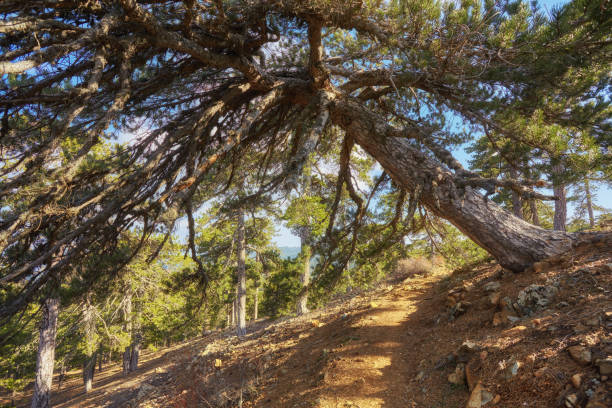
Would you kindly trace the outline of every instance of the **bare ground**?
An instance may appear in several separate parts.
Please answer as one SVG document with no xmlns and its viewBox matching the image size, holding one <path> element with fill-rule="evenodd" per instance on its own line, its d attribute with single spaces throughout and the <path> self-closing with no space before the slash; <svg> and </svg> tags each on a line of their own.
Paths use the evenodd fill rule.
<svg viewBox="0 0 612 408">
<path fill-rule="evenodd" d="M 230 332 L 219 332 L 154 353 L 145 354 L 141 369 L 124 378 L 118 366 L 107 368 L 94 379 L 94 391 L 84 395 L 78 372 L 73 373 L 65 388 L 53 396 L 55 407 L 236 407 L 242 402 L 242 407 L 386 407 L 464 407 L 470 395 L 469 384 L 453 385 L 447 379 L 457 363 L 451 358 L 465 340 L 473 341 L 478 350 L 467 363 L 471 385 L 478 380 L 498 399 L 485 407 L 548 407 L 565 406 L 567 395 L 576 394 L 576 407 L 612 407 L 611 382 L 599 373 L 595 360 L 612 354 L 612 323 L 609 319 L 612 311 L 612 248 L 601 245 L 579 249 L 541 270 L 515 274 L 503 271 L 498 265 L 488 264 L 462 271 L 410 277 L 395 276 L 371 292 L 348 294 L 324 310 L 301 317 L 274 322 L 260 321 L 252 324 L 246 337 L 240 341 Z M 519 291 L 532 284 L 558 283 L 559 292 L 550 305 L 518 320 L 494 326 L 492 320 L 499 307 L 492 306 L 483 285 L 493 281 L 500 282 L 500 295 L 516 300 Z M 567 347 L 581 344 L 592 352 L 592 364 L 580 365 L 570 357 Z M 451 318 L 448 292 L 459 294 L 467 312 Z M 517 362 L 518 369 L 513 377 L 505 377 L 507 367 Z M 569 380 L 575 374 L 583 374 L 578 388 Z M 19 404 L 28 405 L 25 395 Z"/>
</svg>

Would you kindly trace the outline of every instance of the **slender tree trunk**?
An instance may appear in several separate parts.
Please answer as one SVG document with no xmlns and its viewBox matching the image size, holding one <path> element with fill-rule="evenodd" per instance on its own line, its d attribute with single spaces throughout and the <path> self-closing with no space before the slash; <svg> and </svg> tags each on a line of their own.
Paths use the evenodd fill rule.
<svg viewBox="0 0 612 408">
<path fill-rule="evenodd" d="M 590 189 L 590 182 L 588 178 L 589 177 L 585 178 L 585 187 L 586 201 L 590 227 L 593 228 L 595 225 L 595 221 L 593 208 L 592 201 L 592 197 Z"/>
<path fill-rule="evenodd" d="M 532 223 L 537 226 L 540 226 L 539 216 L 538 214 L 537 203 L 535 199 L 530 199 L 529 201 L 530 209 L 532 217 Z"/>
<path fill-rule="evenodd" d="M 135 310 L 136 308 L 135 318 L 132 323 L 132 339 L 130 360 L 129 367 L 130 372 L 137 370 L 139 361 L 140 346 L 142 341 L 141 326 L 141 319 L 142 305 L 140 301 L 141 300 L 137 300 Z"/>
<path fill-rule="evenodd" d="M 90 299 L 90 295 L 88 292 L 83 309 L 83 325 L 85 341 L 85 360 L 83 364 L 83 379 L 85 391 L 86 393 L 91 391 L 96 361 L 97 349 L 94 338 L 95 334 L 95 323 L 93 306 Z"/>
<path fill-rule="evenodd" d="M 420 138 L 419 133 L 410 134 L 406 131 L 398 135 L 398 131 L 382 119 L 368 110 L 349 100 L 337 100 L 331 106 L 332 120 L 346 131 L 367 152 L 377 160 L 398 185 L 410 191 L 421 188 L 420 202 L 436 215 L 447 220 L 489 253 L 503 266 L 514 271 L 521 271 L 530 266 L 535 262 L 571 249 L 576 236 L 560 231 L 551 231 L 540 228 L 523 220 L 504 210 L 478 193 L 474 188 L 460 184 L 462 180 L 412 145 L 406 137 Z"/>
<path fill-rule="evenodd" d="M 566 231 L 566 217 L 567 211 L 566 196 L 565 185 L 556 179 L 562 173 L 563 169 L 562 164 L 557 164 L 552 167 L 553 179 L 553 193 L 556 198 L 555 203 L 555 208 L 553 222 L 553 229 L 557 231 Z"/>
<path fill-rule="evenodd" d="M 94 352 L 91 356 L 84 361 L 83 368 L 83 372 L 82 374 L 85 392 L 87 393 L 91 391 L 94 375 L 96 360 L 97 356 L 97 352 Z"/>
<path fill-rule="evenodd" d="M 124 305 L 124 327 L 125 331 L 131 335 L 132 331 L 132 296 L 130 291 L 128 291 Z M 125 349 L 122 356 L 123 376 L 127 375 L 130 371 L 130 365 L 132 353 L 130 344 Z"/>
<path fill-rule="evenodd" d="M 42 308 L 42 319 L 39 330 L 39 341 L 36 368 L 36 375 L 31 406 L 33 408 L 46 408 L 50 407 L 50 399 L 54 362 L 56 341 L 57 323 L 59 308 L 59 299 L 51 297 L 44 301 Z"/>
<path fill-rule="evenodd" d="M 259 292 L 260 288 L 258 287 L 255 288 L 254 299 L 254 306 L 253 321 L 255 321 L 258 319 L 258 315 L 259 297 Z"/>
<path fill-rule="evenodd" d="M 237 297 L 236 301 L 237 327 L 237 336 L 244 336 L 246 333 L 246 253 L 245 230 L 245 220 L 244 211 L 240 208 L 238 216 L 237 251 L 238 256 L 237 269 Z"/>
<path fill-rule="evenodd" d="M 234 327 L 236 323 L 236 300 L 235 298 L 232 302 L 231 311 L 231 319 L 230 323 L 231 327 Z"/>
<path fill-rule="evenodd" d="M 518 217 L 522 219 L 524 219 L 522 207 L 522 200 L 520 196 L 516 191 L 512 190 L 511 192 L 512 196 L 512 202 L 513 214 Z M 514 169 L 510 169 L 510 175 L 512 179 L 517 180 L 518 178 L 518 171 Z"/>
<path fill-rule="evenodd" d="M 300 277 L 300 280 L 302 288 L 299 294 L 297 302 L 297 316 L 305 314 L 309 312 L 307 305 L 308 295 L 308 286 L 310 282 L 310 277 L 311 273 L 310 269 L 311 255 L 311 249 L 310 245 L 308 245 L 306 236 L 301 239 L 301 249 L 303 260 L 302 273 Z"/>
</svg>

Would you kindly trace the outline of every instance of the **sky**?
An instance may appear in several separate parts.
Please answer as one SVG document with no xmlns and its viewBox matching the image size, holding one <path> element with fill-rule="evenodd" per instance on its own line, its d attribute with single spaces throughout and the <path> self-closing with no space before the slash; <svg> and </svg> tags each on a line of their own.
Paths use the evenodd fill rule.
<svg viewBox="0 0 612 408">
<path fill-rule="evenodd" d="M 294 247 L 300 245 L 299 238 L 292 234 L 288 229 L 281 225 L 277 225 L 277 232 L 272 241 L 279 247 L 286 246 Z M 595 204 L 597 204 L 608 208 L 612 207 L 612 189 L 602 186 L 596 194 Z M 566 4 L 569 0 L 539 0 L 538 2 L 545 10 L 549 10 L 556 6 L 560 6 Z M 460 149 L 454 152 L 453 152 L 456 158 L 466 167 L 470 156 L 462 150 L 464 149 Z M 570 203 L 569 208 L 568 223 L 572 215 L 573 210 Z"/>
<path fill-rule="evenodd" d="M 277 231 L 272 241 L 279 247 L 299 247 L 300 241 L 298 237 L 294 235 L 285 227 L 281 223 L 277 223 L 276 227 Z M 601 187 L 597 193 L 597 197 L 595 203 L 607 207 L 612 207 L 612 189 Z M 565 4 L 568 0 L 540 0 L 539 2 L 544 8 L 549 10 L 553 7 Z M 469 155 L 461 148 L 453 152 L 456 158 L 466 167 L 468 166 Z M 187 234 L 187 225 L 186 220 L 182 219 L 177 223 L 177 228 L 176 232 L 179 237 L 185 237 Z M 570 206 L 569 211 L 568 222 L 572 214 L 572 209 Z"/>
</svg>

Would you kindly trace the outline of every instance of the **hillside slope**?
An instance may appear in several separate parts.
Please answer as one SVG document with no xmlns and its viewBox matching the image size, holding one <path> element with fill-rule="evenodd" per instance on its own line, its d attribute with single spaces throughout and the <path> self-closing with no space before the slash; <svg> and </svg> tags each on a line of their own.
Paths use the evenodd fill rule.
<svg viewBox="0 0 612 408">
<path fill-rule="evenodd" d="M 230 332 L 219 332 L 175 347 L 166 353 L 149 356 L 141 371 L 124 380 L 118 372 L 104 382 L 104 388 L 87 396 L 74 392 L 69 398 L 61 393 L 54 397 L 58 407 L 140 406 L 146 407 L 236 407 L 242 402 L 242 407 L 481 407 L 579 407 L 598 408 L 612 406 L 611 384 L 612 356 L 612 246 L 609 242 L 578 249 L 570 254 L 535 266 L 534 270 L 518 274 L 506 272 L 493 263 L 463 271 L 427 276 L 397 276 L 370 292 L 349 295 L 335 301 L 327 310 L 302 317 L 269 323 L 261 321 L 250 326 L 248 335 L 241 342 Z"/>
</svg>

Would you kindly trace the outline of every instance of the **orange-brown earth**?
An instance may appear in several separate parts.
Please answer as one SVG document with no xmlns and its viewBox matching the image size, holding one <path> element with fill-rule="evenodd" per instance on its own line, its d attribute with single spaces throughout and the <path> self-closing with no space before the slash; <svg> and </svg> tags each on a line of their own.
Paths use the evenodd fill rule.
<svg viewBox="0 0 612 408">
<path fill-rule="evenodd" d="M 464 407 L 479 380 L 494 399 L 484 407 L 545 407 L 568 406 L 596 408 L 612 406 L 611 379 L 600 373 L 597 363 L 612 353 L 612 249 L 608 243 L 581 248 L 551 263 L 537 265 L 536 270 L 513 275 L 492 263 L 452 273 L 438 271 L 426 276 L 394 276 L 371 291 L 350 294 L 336 300 L 323 311 L 316 311 L 306 316 L 273 322 L 261 321 L 252 324 L 246 337 L 239 341 L 231 331 L 219 332 L 154 353 L 146 354 L 141 369 L 127 377 L 122 377 L 118 367 L 108 368 L 94 379 L 94 391 L 85 396 L 76 371 L 65 389 L 53 396 L 55 407 L 222 407 L 256 407 L 403 407 Z M 484 285 L 499 281 L 500 288 L 492 292 L 515 302 L 520 291 L 533 284 L 556 285 L 557 293 L 547 306 L 509 321 L 503 307 L 492 304 Z M 591 362 L 581 365 L 569 355 L 568 346 L 580 345 L 591 353 Z M 447 378 L 463 360 L 466 364 L 467 381 L 452 385 Z M 466 341 L 473 343 L 472 350 L 465 353 L 461 346 Z M 453 314 L 459 301 L 464 312 Z M 580 383 L 571 380 L 576 373 L 581 375 Z M 493 324 L 495 313 L 500 321 Z"/>
</svg>

